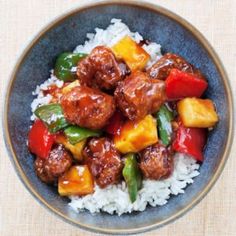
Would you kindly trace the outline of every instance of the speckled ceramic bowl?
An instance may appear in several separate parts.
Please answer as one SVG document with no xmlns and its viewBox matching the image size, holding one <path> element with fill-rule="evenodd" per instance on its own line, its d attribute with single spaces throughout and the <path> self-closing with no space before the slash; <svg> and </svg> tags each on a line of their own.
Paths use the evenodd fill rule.
<svg viewBox="0 0 236 236">
<path fill-rule="evenodd" d="M 228 156 L 232 138 L 233 126 L 232 122 L 233 118 L 232 97 L 228 79 L 222 64 L 213 49 L 202 35 L 192 26 L 180 17 L 158 6 L 134 1 L 127 3 L 123 1 L 106 1 L 76 9 L 64 15 L 51 23 L 39 33 L 26 49 L 16 65 L 11 78 L 6 96 L 4 116 L 4 132 L 6 144 L 12 161 L 19 176 L 24 184 L 34 197 L 47 208 L 68 222 L 88 230 L 105 233 L 125 234 L 141 232 L 162 226 L 175 220 L 197 204 L 210 190 L 222 171 Z M 129 214 L 121 216 L 104 214 L 91 215 L 88 211 L 78 214 L 74 213 L 67 205 L 68 200 L 59 196 L 56 190 L 44 184 L 36 177 L 33 166 L 33 158 L 27 150 L 26 139 L 30 124 L 30 117 L 31 113 L 30 104 L 33 99 L 32 92 L 36 86 L 48 78 L 49 71 L 53 66 L 57 55 L 62 52 L 72 50 L 75 46 L 84 42 L 87 32 L 93 32 L 95 27 L 106 28 L 112 18 L 121 18 L 132 30 L 140 32 L 146 39 L 160 43 L 164 52 L 173 52 L 181 55 L 201 70 L 207 77 L 209 85 L 206 95 L 215 102 L 220 119 L 215 129 L 210 133 L 205 154 L 205 160 L 200 169 L 201 174 L 195 178 L 194 183 L 186 188 L 185 194 L 171 197 L 168 203 L 162 207 L 148 208 L 143 212 Z"/>
</svg>

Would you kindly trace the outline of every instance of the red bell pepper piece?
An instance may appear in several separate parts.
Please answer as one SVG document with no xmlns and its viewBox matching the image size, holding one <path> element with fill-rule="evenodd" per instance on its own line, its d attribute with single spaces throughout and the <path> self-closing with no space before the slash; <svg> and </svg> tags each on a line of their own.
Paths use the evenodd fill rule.
<svg viewBox="0 0 236 236">
<path fill-rule="evenodd" d="M 124 122 L 124 118 L 120 111 L 116 111 L 112 117 L 111 118 L 108 125 L 106 126 L 105 131 L 110 134 L 115 135 L 119 134 L 122 126 Z"/>
<path fill-rule="evenodd" d="M 36 120 L 33 125 L 28 135 L 28 144 L 29 150 L 37 156 L 43 159 L 46 159 L 48 156 L 55 139 L 55 135 L 49 133 L 49 132 L 45 124 L 40 120 Z"/>
<path fill-rule="evenodd" d="M 196 75 L 181 71 L 177 69 L 172 69 L 169 75 L 166 80 L 166 94 L 168 99 L 179 99 L 187 97 L 201 97 L 201 96 L 206 89 L 208 85 L 207 81 L 203 80 L 196 76 Z"/>
<path fill-rule="evenodd" d="M 172 145 L 173 149 L 177 152 L 188 154 L 192 156 L 195 159 L 202 162 L 204 158 L 203 154 L 203 150 L 207 140 L 207 130 L 202 128 L 187 128 L 183 126 L 183 124 L 179 122 L 179 126 L 176 135 L 175 139 Z"/>
</svg>

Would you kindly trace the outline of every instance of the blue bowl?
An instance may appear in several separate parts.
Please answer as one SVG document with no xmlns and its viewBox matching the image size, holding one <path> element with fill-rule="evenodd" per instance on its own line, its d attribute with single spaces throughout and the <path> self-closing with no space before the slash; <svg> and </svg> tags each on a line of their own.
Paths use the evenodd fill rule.
<svg viewBox="0 0 236 236">
<path fill-rule="evenodd" d="M 105 233 L 125 234 L 141 232 L 162 226 L 176 219 L 197 204 L 210 190 L 222 171 L 228 156 L 233 134 L 233 113 L 232 96 L 228 79 L 222 64 L 213 49 L 206 40 L 194 27 L 178 16 L 158 6 L 133 1 L 129 3 L 114 1 L 106 1 L 73 10 L 54 21 L 41 31 L 25 50 L 18 62 L 12 74 L 6 96 L 4 119 L 4 134 L 7 147 L 13 164 L 19 176 L 26 187 L 37 200 L 57 215 L 69 222 L 88 230 Z M 219 122 L 215 128 L 210 134 L 205 152 L 205 160 L 200 169 L 200 175 L 196 177 L 194 183 L 186 188 L 185 194 L 172 196 L 167 205 L 153 208 L 149 207 L 143 212 L 128 214 L 120 216 L 102 213 L 93 216 L 87 211 L 77 214 L 68 207 L 68 200 L 59 196 L 55 189 L 43 183 L 36 177 L 33 165 L 33 157 L 29 154 L 26 144 L 27 133 L 31 124 L 30 120 L 31 112 L 30 105 L 33 99 L 32 92 L 38 84 L 40 84 L 48 78 L 50 69 L 54 66 L 56 56 L 62 52 L 74 50 L 75 46 L 84 42 L 88 32 L 93 32 L 95 27 L 106 28 L 112 18 L 120 18 L 129 26 L 132 31 L 138 31 L 147 39 L 161 44 L 163 51 L 177 53 L 199 68 L 208 79 L 209 85 L 206 96 L 214 101 L 220 118 Z"/>
</svg>

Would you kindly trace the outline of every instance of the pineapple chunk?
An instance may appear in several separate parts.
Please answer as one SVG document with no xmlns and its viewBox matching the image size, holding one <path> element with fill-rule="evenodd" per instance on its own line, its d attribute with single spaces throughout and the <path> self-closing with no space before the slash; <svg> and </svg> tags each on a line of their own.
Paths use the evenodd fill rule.
<svg viewBox="0 0 236 236">
<path fill-rule="evenodd" d="M 214 105 L 212 101 L 208 99 L 190 98 L 186 98 L 177 103 L 177 107 L 179 115 L 185 127 L 187 127 L 206 128 L 214 126 L 218 120 L 218 116 L 215 110 L 215 109 Z"/>
<path fill-rule="evenodd" d="M 119 59 L 123 59 L 132 71 L 137 70 L 142 70 L 145 66 L 150 58 L 150 55 L 140 46 L 133 40 L 128 36 L 126 36 L 123 38 L 111 48 L 117 58 Z"/>
<path fill-rule="evenodd" d="M 69 92 L 75 87 L 80 86 L 80 84 L 79 80 L 76 80 L 70 83 L 62 89 L 62 94 L 68 93 Z"/>
<path fill-rule="evenodd" d="M 121 129 L 121 131 L 119 135 L 115 135 L 114 140 L 115 147 L 123 154 L 131 152 L 137 152 L 145 148 L 146 147 L 155 143 L 158 141 L 157 131 L 157 127 L 156 120 L 150 115 L 145 116 L 142 120 L 134 122 L 135 121 L 127 121 Z"/>
<path fill-rule="evenodd" d="M 94 189 L 94 183 L 93 178 L 87 166 L 86 165 L 82 165 L 78 166 L 79 165 L 75 166 L 72 166 L 64 175 L 59 178 L 58 185 L 58 191 L 61 196 L 65 196 L 74 195 L 82 196 L 88 194 L 93 193 Z"/>
<path fill-rule="evenodd" d="M 83 140 L 78 143 L 77 143 L 74 145 L 71 144 L 68 140 L 63 134 L 60 134 L 56 136 L 56 142 L 60 144 L 63 144 L 67 150 L 68 149 L 73 155 L 74 159 L 76 159 L 78 161 L 82 161 L 83 158 L 82 153 L 84 147 L 86 142 L 86 139 Z"/>
</svg>

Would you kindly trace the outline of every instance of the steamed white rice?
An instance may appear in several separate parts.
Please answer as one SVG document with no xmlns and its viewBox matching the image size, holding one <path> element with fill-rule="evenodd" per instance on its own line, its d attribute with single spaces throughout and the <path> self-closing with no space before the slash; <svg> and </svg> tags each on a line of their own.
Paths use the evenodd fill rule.
<svg viewBox="0 0 236 236">
<path fill-rule="evenodd" d="M 167 179 L 159 181 L 147 180 L 143 180 L 143 184 L 142 188 L 138 193 L 137 200 L 133 203 L 130 202 L 127 188 L 125 182 L 102 189 L 95 185 L 95 193 L 84 196 L 85 197 L 70 196 L 71 201 L 69 204 L 75 211 L 79 212 L 87 209 L 92 213 L 96 213 L 102 211 L 112 214 L 116 213 L 116 214 L 120 215 L 125 213 L 129 213 L 133 211 L 144 211 L 148 204 L 152 206 L 160 206 L 166 204 L 171 195 L 184 194 L 184 188 L 189 184 L 193 183 L 193 178 L 199 175 L 199 166 L 194 159 L 189 156 L 178 153 L 174 155 L 174 170 L 171 176 Z M 112 46 L 122 38 L 127 35 L 131 37 L 138 43 L 144 39 L 138 32 L 131 32 L 128 27 L 119 19 L 112 19 L 110 25 L 105 29 L 96 28 L 94 33 L 88 33 L 87 36 L 88 40 L 82 45 L 78 45 L 73 52 L 90 53 L 93 48 L 99 45 Z M 50 78 L 36 88 L 32 94 L 37 96 L 33 101 L 31 105 L 32 113 L 36 110 L 37 107 L 50 103 L 52 98 L 50 95 L 44 96 L 43 91 L 48 89 L 49 86 L 54 85 L 60 88 L 63 86 L 63 81 L 58 80 L 54 75 L 52 69 Z M 147 65 L 147 68 L 161 57 L 161 46 L 154 42 L 149 43 L 151 44 L 144 44 L 143 49 L 147 51 L 151 58 Z M 30 119 L 35 120 L 34 113 Z M 74 71 L 76 68 L 72 68 Z"/>
<path fill-rule="evenodd" d="M 183 154 L 177 153 L 174 158 L 174 170 L 171 177 L 167 179 L 160 181 L 148 180 L 144 180 L 142 188 L 138 193 L 137 200 L 133 203 L 130 202 L 127 188 L 125 182 L 118 185 L 109 186 L 105 189 L 102 189 L 97 186 L 95 188 L 95 193 L 87 195 L 83 197 L 72 196 L 70 197 L 71 201 L 69 204 L 75 211 L 80 211 L 86 209 L 92 213 L 96 213 L 102 211 L 112 214 L 116 213 L 116 214 L 120 215 L 125 213 L 129 213 L 133 211 L 144 211 L 148 204 L 152 206 L 160 206 L 166 204 L 171 195 L 171 194 L 176 195 L 184 193 L 184 188 L 189 184 L 193 183 L 193 178 L 200 174 L 197 170 L 198 170 L 199 166 L 194 159 L 188 156 Z"/>
</svg>

